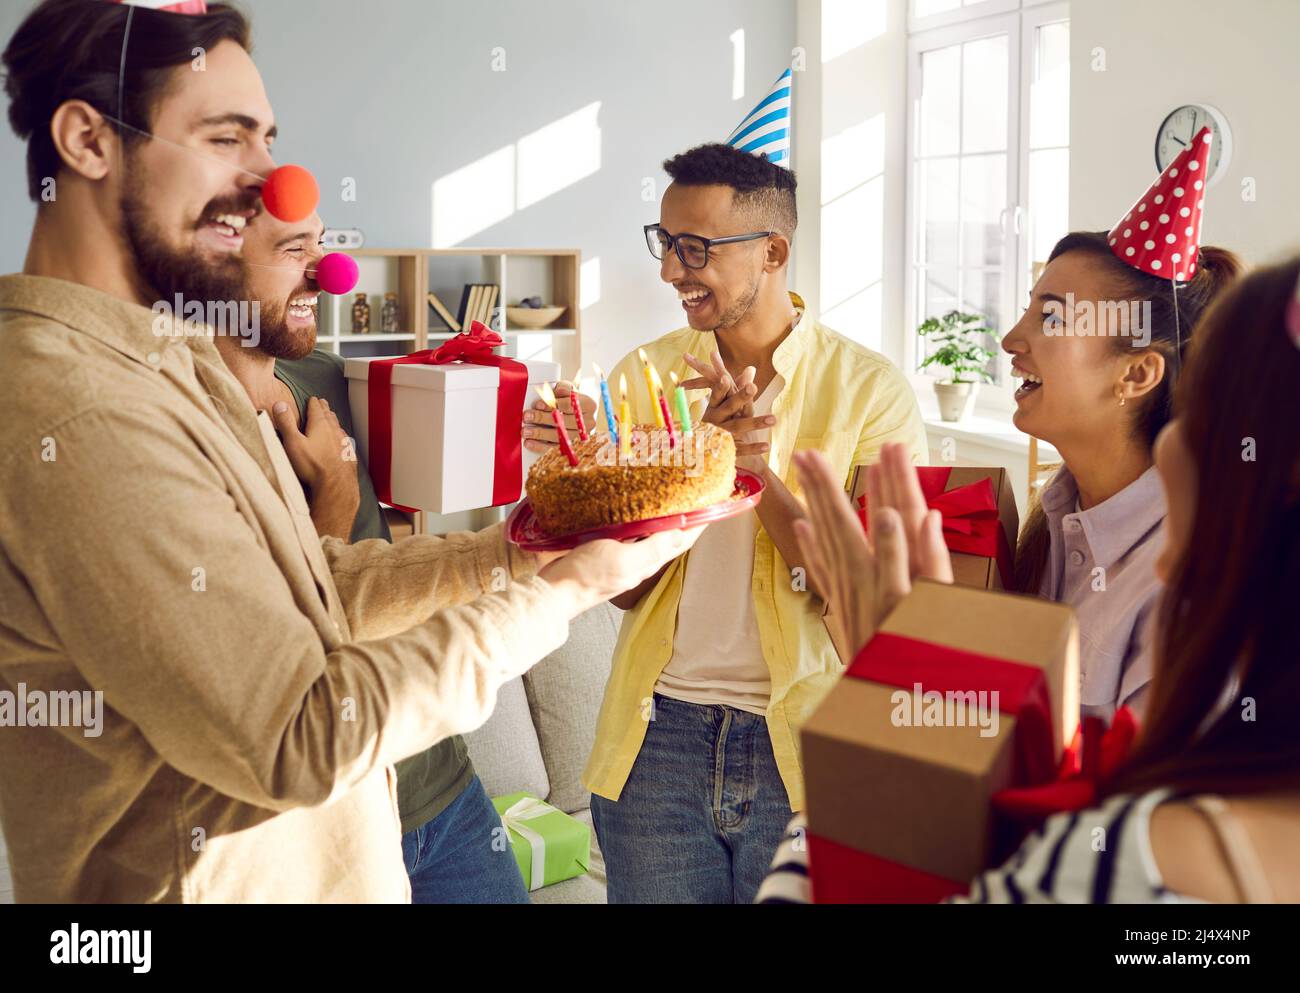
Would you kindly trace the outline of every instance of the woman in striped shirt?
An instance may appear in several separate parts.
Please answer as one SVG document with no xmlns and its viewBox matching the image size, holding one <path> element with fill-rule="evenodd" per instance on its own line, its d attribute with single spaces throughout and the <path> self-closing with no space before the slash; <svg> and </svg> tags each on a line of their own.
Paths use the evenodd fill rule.
<svg viewBox="0 0 1300 993">
<path fill-rule="evenodd" d="M 1178 417 L 1161 433 L 1155 456 L 1168 504 L 1164 547 L 1155 567 L 1166 587 L 1159 609 L 1154 673 L 1144 726 L 1128 762 L 1104 787 L 1096 807 L 1051 817 L 1006 864 L 977 878 L 963 902 L 1300 902 L 1300 625 L 1294 620 L 1294 599 L 1300 591 L 1300 376 L 1300 258 L 1257 271 L 1226 291 L 1203 318 L 1178 395 Z M 811 518 L 798 528 L 822 587 L 853 602 L 854 644 L 865 644 L 877 622 L 917 575 L 942 578 L 941 554 L 915 483 L 892 452 L 878 471 L 887 530 L 899 530 L 906 542 L 879 539 L 869 552 L 832 474 L 812 454 L 799 459 Z M 795 822 L 758 897 L 761 903 L 808 900 L 802 826 Z"/>
</svg>

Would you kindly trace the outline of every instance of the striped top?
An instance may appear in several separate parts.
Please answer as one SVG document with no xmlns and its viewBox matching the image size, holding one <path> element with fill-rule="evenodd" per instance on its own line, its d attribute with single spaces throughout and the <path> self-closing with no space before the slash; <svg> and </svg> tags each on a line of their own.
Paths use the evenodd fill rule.
<svg viewBox="0 0 1300 993">
<path fill-rule="evenodd" d="M 1165 889 L 1150 847 L 1149 824 L 1152 811 L 1172 793 L 1165 788 L 1137 796 L 1121 795 L 1110 798 L 1100 807 L 1054 816 L 1026 840 L 1007 863 L 976 878 L 968 895 L 948 900 L 955 903 L 1203 903 Z M 791 822 L 757 898 L 758 903 L 809 903 L 811 898 L 807 867 L 806 824 L 801 814 Z"/>
</svg>

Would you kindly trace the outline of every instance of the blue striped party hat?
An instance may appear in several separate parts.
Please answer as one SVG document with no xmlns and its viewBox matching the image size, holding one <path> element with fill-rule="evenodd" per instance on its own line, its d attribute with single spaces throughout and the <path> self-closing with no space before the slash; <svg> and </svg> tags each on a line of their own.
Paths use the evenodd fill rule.
<svg viewBox="0 0 1300 993">
<path fill-rule="evenodd" d="M 762 156 L 790 169 L 792 93 L 792 70 L 787 68 L 770 89 L 767 95 L 746 117 L 725 142 L 742 151 Z"/>
</svg>

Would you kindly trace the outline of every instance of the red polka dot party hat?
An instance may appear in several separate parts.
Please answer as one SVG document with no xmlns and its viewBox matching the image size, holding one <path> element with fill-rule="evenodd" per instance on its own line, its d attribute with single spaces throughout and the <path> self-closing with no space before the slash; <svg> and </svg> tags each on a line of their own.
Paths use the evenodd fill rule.
<svg viewBox="0 0 1300 993">
<path fill-rule="evenodd" d="M 1112 252 L 1123 261 L 1150 275 L 1182 282 L 1190 280 L 1196 274 L 1201 235 L 1205 187 L 1208 181 L 1208 163 L 1213 136 L 1209 126 L 1200 129 L 1189 145 L 1175 158 L 1118 224 L 1109 232 L 1108 241 Z"/>
</svg>

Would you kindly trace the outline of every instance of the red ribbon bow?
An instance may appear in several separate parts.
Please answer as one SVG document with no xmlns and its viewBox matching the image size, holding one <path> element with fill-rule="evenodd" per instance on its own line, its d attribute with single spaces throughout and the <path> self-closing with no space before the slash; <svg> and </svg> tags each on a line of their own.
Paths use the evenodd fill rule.
<svg viewBox="0 0 1300 993">
<path fill-rule="evenodd" d="M 492 352 L 504 342 L 500 335 L 479 321 L 473 321 L 470 330 L 448 340 L 435 350 L 424 350 L 400 357 L 377 359 L 370 363 L 368 384 L 369 444 L 369 467 L 378 500 L 394 506 L 391 490 L 392 446 L 392 418 L 391 383 L 393 366 L 409 364 L 443 365 L 458 362 L 482 366 L 496 366 L 500 371 L 497 404 L 493 506 L 515 502 L 522 492 L 522 458 L 521 435 L 523 412 L 528 386 L 528 370 L 525 364 Z"/>
<path fill-rule="evenodd" d="M 1120 707 L 1108 728 L 1099 717 L 1085 717 L 1073 743 L 1064 756 L 1056 779 L 1042 785 L 1011 788 L 998 792 L 993 798 L 994 809 L 1025 829 L 1032 829 L 1055 813 L 1082 810 L 1095 804 L 1101 784 L 1113 775 L 1127 758 L 1138 731 L 1138 719 L 1128 707 Z"/>
<path fill-rule="evenodd" d="M 991 479 L 985 477 L 974 483 L 946 490 L 952 467 L 917 467 L 916 472 L 928 508 L 941 512 L 944 541 L 949 551 L 996 559 L 1003 588 L 1011 588 L 1014 570 L 1010 542 L 1001 525 L 998 506 Z M 866 494 L 858 498 L 858 514 L 865 530 L 869 528 Z"/>
</svg>

